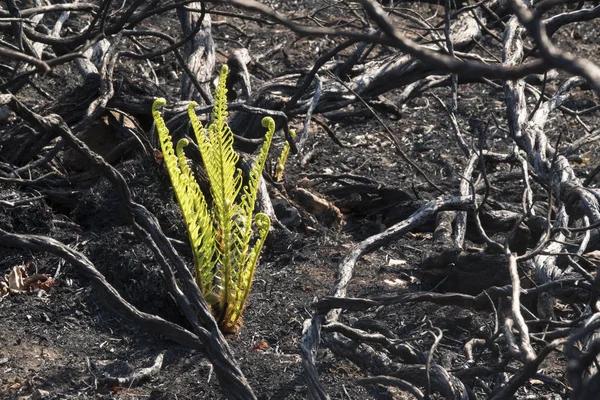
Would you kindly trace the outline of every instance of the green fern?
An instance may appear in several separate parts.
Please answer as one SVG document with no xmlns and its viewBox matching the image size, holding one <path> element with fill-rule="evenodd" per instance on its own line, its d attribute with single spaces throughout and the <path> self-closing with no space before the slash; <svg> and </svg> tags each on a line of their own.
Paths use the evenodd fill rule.
<svg viewBox="0 0 600 400">
<path fill-rule="evenodd" d="M 282 181 L 286 163 L 289 155 L 290 149 L 290 145 L 288 141 L 286 141 L 282 150 L 280 156 L 277 161 L 275 172 L 275 179 L 278 183 Z M 296 131 L 290 128 L 290 135 L 293 140 L 296 136 Z"/>
<path fill-rule="evenodd" d="M 239 157 L 233 148 L 233 134 L 227 124 L 226 83 L 228 68 L 223 66 L 213 106 L 213 123 L 206 129 L 201 125 L 194 111 L 195 103 L 189 103 L 188 112 L 209 181 L 212 200 L 212 209 L 208 209 L 207 203 L 187 163 L 183 150 L 189 141 L 181 139 L 173 152 L 172 139 L 158 110 L 166 103 L 164 99 L 157 99 L 153 106 L 153 112 L 166 166 L 187 227 L 194 258 L 197 283 L 208 302 L 212 304 L 222 330 L 232 333 L 238 329 L 250 290 L 261 250 L 270 227 L 270 220 L 267 215 L 259 213 L 253 216 L 260 180 L 275 129 L 275 122 L 269 117 L 264 118 L 262 124 L 267 130 L 264 143 L 250 172 L 247 184 L 242 184 L 242 172 L 237 167 Z"/>
</svg>

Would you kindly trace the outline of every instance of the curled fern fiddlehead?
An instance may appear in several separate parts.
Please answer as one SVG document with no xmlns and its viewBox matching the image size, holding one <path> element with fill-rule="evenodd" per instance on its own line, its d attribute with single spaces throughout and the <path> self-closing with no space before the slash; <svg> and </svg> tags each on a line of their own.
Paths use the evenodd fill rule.
<svg viewBox="0 0 600 400">
<path fill-rule="evenodd" d="M 208 302 L 213 305 L 219 317 L 221 328 L 225 331 L 234 331 L 238 329 L 251 287 L 259 256 L 270 228 L 270 218 L 264 214 L 259 213 L 253 216 L 261 177 L 275 130 L 274 120 L 266 116 L 262 122 L 267 130 L 264 143 L 250 172 L 247 184 L 242 186 L 242 173 L 237 167 L 239 157 L 233 148 L 233 134 L 227 124 L 226 83 L 228 70 L 225 65 L 222 69 L 213 107 L 213 123 L 205 130 L 193 110 L 197 103 L 191 102 L 188 108 L 188 112 L 209 181 L 212 200 L 212 210 L 208 209 L 207 203 L 186 160 L 184 149 L 190 142 L 186 139 L 181 139 L 174 150 L 171 136 L 158 110 L 166 104 L 165 99 L 157 99 L 154 103 L 152 109 L 166 166 L 187 227 L 193 252 L 197 283 Z"/>
</svg>

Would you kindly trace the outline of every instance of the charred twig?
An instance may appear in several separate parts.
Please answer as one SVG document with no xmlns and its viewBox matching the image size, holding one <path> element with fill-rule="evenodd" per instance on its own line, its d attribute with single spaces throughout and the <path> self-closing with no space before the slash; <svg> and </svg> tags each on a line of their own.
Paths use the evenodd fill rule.
<svg viewBox="0 0 600 400">
<path fill-rule="evenodd" d="M 473 307 L 477 309 L 483 308 L 489 305 L 489 299 L 495 300 L 501 297 L 506 297 L 510 296 L 513 290 L 511 285 L 507 285 L 502 287 L 493 287 L 476 296 L 459 293 L 449 293 L 419 292 L 395 296 L 381 297 L 369 299 L 363 298 L 326 297 L 311 306 L 323 313 L 337 308 L 354 311 L 361 311 L 376 307 L 395 304 L 417 302 L 431 302 L 436 304 L 451 305 L 457 305 L 465 307 Z M 539 294 L 548 291 L 558 289 L 563 286 L 590 288 L 590 285 L 575 278 L 569 279 L 557 280 L 529 289 L 520 289 L 523 296 Z"/>
<path fill-rule="evenodd" d="M 356 382 L 361 385 L 378 384 L 386 386 L 394 386 L 411 393 L 417 400 L 425 399 L 424 394 L 416 386 L 405 380 L 389 376 L 374 376 L 372 377 L 362 378 L 357 380 Z"/>
<path fill-rule="evenodd" d="M 377 343 L 383 345 L 391 354 L 402 357 L 405 362 L 411 364 L 421 364 L 427 361 L 424 354 L 399 340 L 389 339 L 383 335 L 377 333 L 373 334 L 354 328 L 352 328 L 338 322 L 330 322 L 322 327 L 323 330 L 327 332 L 338 332 L 351 339 L 363 343 Z"/>
<path fill-rule="evenodd" d="M 99 373 L 98 382 L 103 385 L 112 386 L 131 387 L 138 385 L 155 376 L 159 373 L 162 367 L 164 355 L 164 350 L 156 358 L 153 365 L 149 367 L 137 369 L 127 376 L 123 376 L 119 377 L 106 374 Z"/>
<path fill-rule="evenodd" d="M 532 376 L 537 372 L 539 366 L 551 352 L 556 350 L 560 346 L 566 343 L 566 340 L 561 339 L 552 342 L 541 350 L 537 356 L 525 363 L 525 364 L 518 373 L 514 375 L 504 387 L 493 395 L 492 400 L 498 400 L 511 398 L 518 389 Z"/>
</svg>

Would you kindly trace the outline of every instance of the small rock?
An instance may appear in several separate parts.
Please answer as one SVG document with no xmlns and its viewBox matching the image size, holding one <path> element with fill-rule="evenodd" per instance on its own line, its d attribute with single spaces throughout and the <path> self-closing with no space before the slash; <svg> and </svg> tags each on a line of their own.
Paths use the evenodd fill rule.
<svg viewBox="0 0 600 400">
<path fill-rule="evenodd" d="M 296 192 L 296 201 L 307 211 L 317 217 L 320 223 L 326 226 L 341 229 L 343 222 L 343 216 L 337 207 L 322 197 L 302 188 L 298 188 Z"/>
<path fill-rule="evenodd" d="M 14 114 L 11 111 L 8 106 L 4 105 L 0 107 L 0 124 L 4 124 L 10 122 Z"/>
<path fill-rule="evenodd" d="M 285 199 L 273 199 L 272 202 L 275 213 L 280 222 L 288 228 L 291 229 L 298 227 L 302 223 L 298 210 L 289 204 L 289 202 Z"/>
<path fill-rule="evenodd" d="M 36 389 L 33 393 L 31 398 L 33 399 L 31 400 L 45 399 L 50 397 L 50 392 L 45 390 L 40 389 Z"/>
</svg>

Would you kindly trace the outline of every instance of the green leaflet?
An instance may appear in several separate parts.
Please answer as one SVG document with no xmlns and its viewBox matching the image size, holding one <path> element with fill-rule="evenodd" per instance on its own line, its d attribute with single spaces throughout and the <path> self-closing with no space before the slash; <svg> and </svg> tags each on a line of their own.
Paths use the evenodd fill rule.
<svg viewBox="0 0 600 400">
<path fill-rule="evenodd" d="M 289 155 L 290 148 L 290 144 L 286 141 L 282 150 L 280 156 L 277 161 L 275 172 L 275 179 L 278 183 L 282 181 L 286 163 Z M 290 129 L 290 135 L 293 140 L 296 136 L 296 133 L 294 129 Z"/>
<path fill-rule="evenodd" d="M 153 104 L 152 111 L 158 133 L 164 160 L 179 204 L 185 221 L 194 258 L 197 282 L 204 296 L 214 291 L 214 266 L 213 255 L 216 249 L 215 244 L 216 233 L 213 226 L 211 213 L 208 209 L 206 201 L 187 163 L 183 150 L 188 143 L 187 139 L 183 139 L 178 142 L 176 153 L 173 148 L 172 139 L 158 109 L 166 104 L 165 99 L 158 98 Z"/>
<path fill-rule="evenodd" d="M 222 330 L 232 332 L 238 329 L 251 287 L 259 256 L 270 228 L 270 217 L 260 213 L 253 215 L 261 177 L 275 129 L 275 122 L 269 117 L 263 118 L 263 125 L 267 130 L 264 143 L 250 172 L 247 184 L 242 184 L 242 172 L 237 167 L 239 157 L 233 148 L 233 134 L 227 124 L 226 83 L 228 68 L 223 66 L 213 106 L 213 121 L 206 130 L 202 125 L 194 112 L 195 102 L 189 103 L 188 112 L 209 181 L 212 200 L 212 210 L 208 209 L 207 203 L 189 167 L 183 150 L 188 144 L 187 138 L 180 140 L 174 151 L 171 137 L 158 109 L 166 104 L 165 99 L 158 99 L 154 102 L 152 111 L 158 132 L 164 160 L 179 204 L 183 214 L 193 252 L 197 283 L 208 302 L 212 304 Z"/>
</svg>

